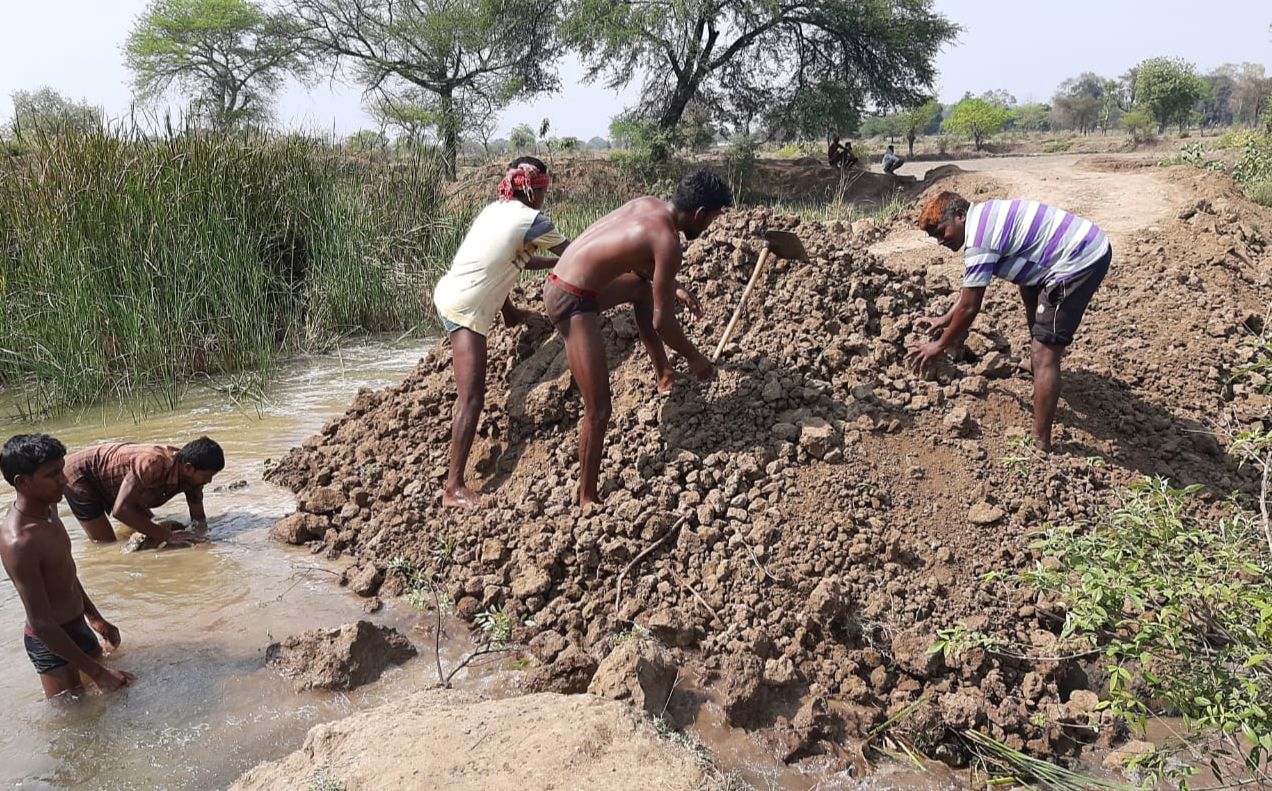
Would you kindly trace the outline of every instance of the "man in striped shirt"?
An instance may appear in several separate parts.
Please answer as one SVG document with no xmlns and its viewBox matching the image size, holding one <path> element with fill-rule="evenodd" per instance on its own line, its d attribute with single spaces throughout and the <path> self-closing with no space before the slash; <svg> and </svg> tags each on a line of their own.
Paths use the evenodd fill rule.
<svg viewBox="0 0 1272 791">
<path fill-rule="evenodd" d="M 973 205 L 956 193 L 946 191 L 929 202 L 920 216 L 920 229 L 954 252 L 966 246 L 963 287 L 955 304 L 942 316 L 919 319 L 915 326 L 927 330 L 934 340 L 911 346 L 907 361 L 920 374 L 947 348 L 963 340 L 981 308 L 985 290 L 994 275 L 1018 285 L 1032 338 L 1028 368 L 1034 376 L 1034 409 L 1033 436 L 1040 451 L 1051 451 L 1051 430 L 1060 391 L 1060 363 L 1065 347 L 1072 342 L 1088 303 L 1108 271 L 1113 253 L 1107 236 L 1092 222 L 1037 201 L 993 200 Z"/>
</svg>

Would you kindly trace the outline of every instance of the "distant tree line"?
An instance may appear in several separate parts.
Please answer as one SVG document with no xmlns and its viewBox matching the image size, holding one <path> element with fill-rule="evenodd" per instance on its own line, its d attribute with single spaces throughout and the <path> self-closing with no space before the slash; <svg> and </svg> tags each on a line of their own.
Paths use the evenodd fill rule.
<svg viewBox="0 0 1272 791">
<path fill-rule="evenodd" d="M 992 136 L 1006 130 L 1037 131 L 1070 131 L 1086 135 L 1125 129 L 1138 138 L 1173 127 L 1180 130 L 1238 125 L 1260 128 L 1272 123 L 1272 81 L 1262 64 L 1226 64 L 1200 75 L 1195 65 L 1179 58 L 1157 57 L 1142 61 L 1115 80 L 1088 71 L 1059 84 L 1049 103 L 1018 104 L 1015 97 L 1003 90 L 992 90 L 975 97 L 969 92 L 957 103 L 940 107 L 916 120 L 928 120 L 918 126 L 911 112 L 883 114 L 864 120 L 860 128 L 861 136 L 902 139 L 914 128 L 919 135 L 947 134 L 973 142 L 978 149 Z"/>
<path fill-rule="evenodd" d="M 187 124 L 218 131 L 268 123 L 276 94 L 289 77 L 306 82 L 335 77 L 362 87 L 365 107 L 381 128 L 374 133 L 438 147 L 453 173 L 457 153 L 474 144 L 490 151 L 499 113 L 511 103 L 559 90 L 559 60 L 575 52 L 587 69 L 587 78 L 617 89 L 642 79 L 638 102 L 621 116 L 628 132 L 648 143 L 657 157 L 711 140 L 723 132 L 743 132 L 774 140 L 822 135 L 832 128 L 855 129 L 861 117 L 877 110 L 923 105 L 935 79 L 935 55 L 960 32 L 957 26 L 933 10 L 933 0 L 673 0 L 657 3 L 615 3 L 610 0 L 152 0 L 138 17 L 122 48 L 141 105 L 181 97 Z M 359 135 L 358 146 L 376 146 L 375 135 Z M 550 138 L 555 145 L 583 145 Z"/>
<path fill-rule="evenodd" d="M 931 98 L 936 55 L 961 29 L 934 10 L 932 0 L 671 0 L 655 4 L 606 0 L 150 0 L 121 47 L 141 109 L 176 97 L 184 102 L 186 125 L 218 132 L 270 123 L 276 95 L 287 80 L 339 79 L 361 86 L 365 108 L 380 128 L 356 133 L 349 145 L 366 150 L 384 149 L 390 144 L 437 147 L 452 178 L 460 154 L 597 148 L 608 141 L 552 137 L 546 120 L 541 129 L 519 128 L 507 139 L 493 138 L 500 113 L 512 103 L 559 90 L 559 59 L 577 53 L 590 79 L 617 90 L 641 79 L 639 100 L 611 121 L 610 138 L 616 145 L 641 147 L 660 160 L 676 149 L 702 149 L 734 134 L 773 144 L 821 138 L 833 132 L 908 140 L 941 133 L 972 140 L 978 148 L 1002 130 L 1072 130 L 1084 135 L 1124 127 L 1137 134 L 1177 127 L 1261 123 L 1267 112 L 1272 83 L 1261 64 L 1226 65 L 1202 76 L 1186 61 L 1168 58 L 1145 59 L 1116 80 L 1085 72 L 1060 84 L 1050 102 L 1019 105 L 1007 91 L 993 90 L 944 107 Z M 103 122 L 100 109 L 44 90 L 14 94 L 15 114 L 9 132 L 79 129 Z"/>
</svg>

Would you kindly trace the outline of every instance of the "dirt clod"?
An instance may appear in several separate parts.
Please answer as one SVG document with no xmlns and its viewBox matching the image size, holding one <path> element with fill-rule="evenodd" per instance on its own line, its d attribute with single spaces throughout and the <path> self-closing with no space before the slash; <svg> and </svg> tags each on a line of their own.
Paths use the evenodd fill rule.
<svg viewBox="0 0 1272 791">
<path fill-rule="evenodd" d="M 270 644 L 266 650 L 266 663 L 285 677 L 295 679 L 297 691 L 313 688 L 326 689 L 352 689 L 377 679 L 389 665 L 401 664 L 417 655 L 417 651 L 406 638 L 391 628 L 375 625 L 366 620 L 328 630 L 315 629 L 285 638 L 282 642 Z"/>
</svg>

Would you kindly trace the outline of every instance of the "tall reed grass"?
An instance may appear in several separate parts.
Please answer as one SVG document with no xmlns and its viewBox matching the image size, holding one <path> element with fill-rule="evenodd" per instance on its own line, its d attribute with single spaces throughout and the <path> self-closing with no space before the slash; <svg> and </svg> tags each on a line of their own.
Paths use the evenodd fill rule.
<svg viewBox="0 0 1272 791">
<path fill-rule="evenodd" d="M 113 134 L 48 137 L 0 166 L 0 388 L 18 393 L 17 409 L 26 414 L 41 414 L 118 395 L 142 393 L 174 405 L 186 383 L 202 375 L 241 371 L 269 372 L 278 356 L 318 348 L 352 332 L 409 329 L 425 320 L 428 291 L 466 223 L 449 215 L 439 166 L 426 155 L 391 163 L 346 158 L 337 148 L 301 138 L 232 138 L 174 135 L 155 141 Z"/>
</svg>

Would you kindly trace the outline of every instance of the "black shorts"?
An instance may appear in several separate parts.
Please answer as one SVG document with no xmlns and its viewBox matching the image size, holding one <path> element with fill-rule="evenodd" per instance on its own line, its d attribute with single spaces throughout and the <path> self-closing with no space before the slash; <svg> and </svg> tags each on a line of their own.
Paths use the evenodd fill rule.
<svg viewBox="0 0 1272 791">
<path fill-rule="evenodd" d="M 548 318 L 555 326 L 567 321 L 574 315 L 589 313 L 600 313 L 598 293 L 575 287 L 550 273 L 545 283 L 544 296 L 545 307 Z"/>
<path fill-rule="evenodd" d="M 89 500 L 77 497 L 68 487 L 64 492 L 64 497 L 73 515 L 82 522 L 99 518 L 107 513 L 106 506 L 94 500 Z"/>
<path fill-rule="evenodd" d="M 1063 346 L 1071 344 L 1091 299 L 1107 274 L 1112 258 L 1111 244 L 1104 255 L 1091 267 L 1064 281 L 1047 286 L 1022 287 L 1022 291 L 1031 292 L 1037 297 L 1037 313 L 1031 328 L 1031 336 L 1042 343 Z"/>
<path fill-rule="evenodd" d="M 38 673 L 43 674 L 67 665 L 68 661 L 49 650 L 45 645 L 27 629 L 24 633 L 24 643 L 28 655 Z M 76 619 L 61 625 L 62 630 L 69 636 L 84 653 L 94 657 L 101 655 L 101 645 L 96 634 L 87 623 L 86 618 L 82 615 Z"/>
</svg>

